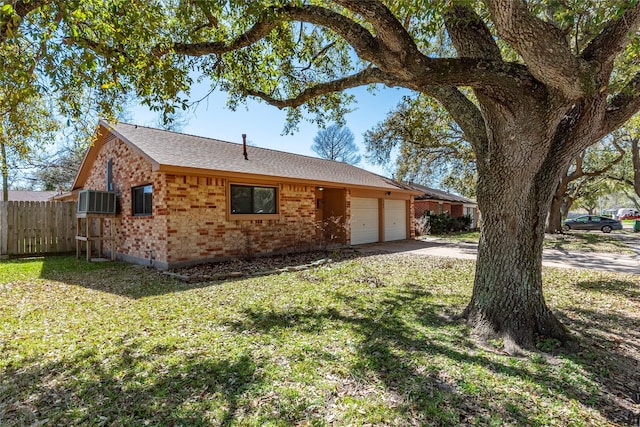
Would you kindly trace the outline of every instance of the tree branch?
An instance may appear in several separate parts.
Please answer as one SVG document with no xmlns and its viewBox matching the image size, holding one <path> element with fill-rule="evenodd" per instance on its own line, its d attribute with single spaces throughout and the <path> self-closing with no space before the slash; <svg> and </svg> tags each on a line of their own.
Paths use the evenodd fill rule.
<svg viewBox="0 0 640 427">
<path fill-rule="evenodd" d="M 537 18 L 529 12 L 524 0 L 486 0 L 498 32 L 520 55 L 535 78 L 549 86 L 556 89 L 569 99 L 578 99 L 586 95 L 593 94 L 596 89 L 594 80 L 588 63 L 575 57 L 571 51 L 564 33 L 554 25 Z"/>
<path fill-rule="evenodd" d="M 205 5 L 201 2 L 196 1 L 192 1 L 192 4 L 198 7 L 205 16 L 206 17 L 208 22 L 208 26 L 215 28 L 219 28 L 219 22 L 218 20 Z"/>
<path fill-rule="evenodd" d="M 631 147 L 632 153 L 633 177 L 633 187 L 636 194 L 640 197 L 640 159 L 639 138 L 632 138 L 632 143 Z"/>
<path fill-rule="evenodd" d="M 479 163 L 485 157 L 488 150 L 488 138 L 484 120 L 480 111 L 477 106 L 470 101 L 465 95 L 456 88 L 451 86 L 431 86 L 422 89 L 424 93 L 438 100 L 464 132 L 466 138 L 472 145 Z"/>
<path fill-rule="evenodd" d="M 628 8 L 617 20 L 613 20 L 606 24 L 602 30 L 587 46 L 580 56 L 587 61 L 596 64 L 599 68 L 610 69 L 616 56 L 624 51 L 625 47 L 629 44 L 631 40 L 640 26 L 640 2 L 635 2 L 635 4 Z"/>
<path fill-rule="evenodd" d="M 594 177 L 602 175 L 610 170 L 614 166 L 622 161 L 626 153 L 618 143 L 614 140 L 612 143 L 618 152 L 618 156 L 611 162 L 602 168 L 594 171 L 588 172 L 584 172 L 581 176 Z"/>
<path fill-rule="evenodd" d="M 445 25 L 448 33 L 460 57 L 467 57 L 488 59 L 498 61 L 502 60 L 499 48 L 496 43 L 485 23 L 476 13 L 471 7 L 458 5 L 453 7 L 445 13 Z"/>
<path fill-rule="evenodd" d="M 413 39 L 401 22 L 381 1 L 373 0 L 336 0 L 337 3 L 358 14 L 371 23 L 375 30 L 377 39 L 381 41 L 389 50 L 401 56 L 410 56 L 420 54 L 418 49 Z"/>
<path fill-rule="evenodd" d="M 379 47 L 378 43 L 369 31 L 347 17 L 322 7 L 306 5 L 301 7 L 287 6 L 279 8 L 267 8 L 250 29 L 229 42 L 223 41 L 196 43 L 176 43 L 167 50 L 157 50 L 159 55 L 172 51 L 179 54 L 191 56 L 199 56 L 211 54 L 222 54 L 244 48 L 254 44 L 264 38 L 274 29 L 284 22 L 289 21 L 302 21 L 329 28 L 345 39 L 354 49 L 360 58 L 372 62 L 379 60 Z"/>
<path fill-rule="evenodd" d="M 23 19 L 27 15 L 33 11 L 49 3 L 49 0 L 20 0 L 13 2 L 13 9 L 16 15 Z M 0 22 L 0 42 L 4 42 L 4 40 L 8 37 L 11 30 L 11 26 L 12 22 L 10 16 L 8 20 L 4 19 Z"/>
<path fill-rule="evenodd" d="M 580 155 L 575 158 L 576 166 L 575 170 L 571 173 L 567 175 L 563 178 L 563 182 L 565 179 L 567 183 L 575 180 L 583 176 L 584 174 L 582 167 L 583 162 L 583 158 L 585 154 L 584 150 Z"/>
<path fill-rule="evenodd" d="M 82 37 L 71 37 L 67 36 L 62 38 L 62 43 L 69 46 L 74 45 L 88 49 L 108 57 L 116 55 L 121 55 L 129 57 L 128 53 L 124 49 L 120 49 L 92 40 Z"/>
<path fill-rule="evenodd" d="M 599 139 L 607 135 L 615 130 L 640 110 L 640 72 L 638 72 L 612 100 L 608 104 L 603 122 L 598 135 Z"/>
<path fill-rule="evenodd" d="M 607 175 L 603 176 L 607 179 L 626 184 L 630 186 L 632 186 L 634 185 L 633 181 L 630 180 L 619 176 Z M 623 190 L 622 190 L 623 192 L 625 191 Z"/>
<path fill-rule="evenodd" d="M 331 49 L 336 43 L 335 41 L 330 43 L 324 47 L 311 58 L 306 66 L 301 69 L 300 71 L 306 71 L 310 69 L 317 59 L 325 55 L 325 53 Z"/>
<path fill-rule="evenodd" d="M 393 77 L 376 68 L 368 68 L 358 73 L 341 79 L 315 85 L 306 89 L 295 97 L 287 99 L 279 99 L 269 94 L 259 91 L 251 89 L 245 89 L 246 94 L 252 96 L 260 98 L 268 103 L 281 109 L 298 107 L 313 98 L 319 96 L 342 91 L 347 89 L 370 84 L 382 83 L 388 86 L 395 86 L 399 84 Z"/>
<path fill-rule="evenodd" d="M 420 54 L 407 63 L 397 60 L 396 55 L 384 55 L 386 46 L 381 46 L 370 32 L 352 20 L 336 12 L 317 6 L 287 6 L 280 8 L 269 8 L 249 30 L 230 41 L 221 41 L 197 43 L 177 43 L 165 49 L 158 48 L 156 52 L 159 56 L 172 51 L 178 54 L 192 56 L 200 56 L 212 54 L 219 55 L 252 45 L 268 35 L 272 30 L 285 21 L 296 21 L 307 22 L 331 29 L 346 40 L 353 47 L 360 58 L 375 65 L 381 70 L 396 75 L 395 84 L 420 91 L 423 86 L 435 85 L 467 86 L 480 87 L 485 86 L 498 87 L 527 86 L 538 89 L 538 84 L 525 67 L 519 64 L 475 58 L 430 58 Z"/>
</svg>

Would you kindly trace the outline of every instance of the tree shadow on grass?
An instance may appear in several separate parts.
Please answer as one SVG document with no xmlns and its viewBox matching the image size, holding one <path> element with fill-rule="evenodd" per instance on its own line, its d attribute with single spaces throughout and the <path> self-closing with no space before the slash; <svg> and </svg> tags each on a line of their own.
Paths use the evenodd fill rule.
<svg viewBox="0 0 640 427">
<path fill-rule="evenodd" d="M 610 280 L 605 280 L 583 281 L 576 284 L 576 286 L 582 289 L 594 290 L 600 292 L 633 298 L 640 298 L 640 287 L 638 282 L 608 279 Z"/>
<path fill-rule="evenodd" d="M 351 376 L 365 382 L 381 382 L 389 394 L 400 396 L 400 404 L 393 410 L 408 423 L 447 425 L 500 422 L 511 424 L 540 424 L 529 411 L 532 402 L 514 394 L 496 398 L 490 390 L 476 391 L 488 387 L 474 378 L 452 378 L 449 373 L 464 370 L 486 372 L 478 378 L 499 376 L 527 383 L 533 380 L 542 395 L 556 394 L 580 401 L 617 423 L 621 418 L 609 393 L 603 393 L 593 400 L 592 391 L 581 385 L 559 380 L 553 366 L 542 357 L 537 363 L 518 365 L 511 357 L 494 355 L 479 351 L 468 337 L 468 328 L 441 315 L 444 308 L 429 300 L 429 295 L 421 286 L 407 284 L 400 290 L 385 292 L 384 297 L 374 303 L 361 297 L 336 293 L 337 298 L 344 303 L 344 308 L 269 310 L 250 309 L 245 312 L 246 320 L 230 322 L 238 331 L 255 330 L 276 335 L 284 329 L 292 329 L 300 333 L 317 333 L 334 325 L 338 329 L 348 327 L 359 336 L 357 361 L 351 367 Z M 610 383 L 602 382 L 602 387 L 610 387 Z M 427 332 L 433 327 L 436 332 Z"/>
<path fill-rule="evenodd" d="M 72 257 L 51 256 L 43 258 L 40 278 L 50 280 L 62 282 L 66 284 L 80 286 L 102 292 L 106 292 L 133 299 L 180 292 L 201 288 L 209 287 L 251 278 L 263 274 L 247 275 L 236 278 L 229 278 L 222 280 L 206 280 L 191 282 L 185 282 L 166 275 L 153 268 L 121 262 L 90 262 Z M 354 259 L 376 255 L 378 253 L 359 253 L 348 250 L 344 260 Z M 32 260 L 8 260 L 6 264 L 34 262 Z M 295 257 L 291 254 L 292 266 L 296 266 Z M 264 276 L 281 274 L 272 272 Z"/>
<path fill-rule="evenodd" d="M 572 307 L 561 319 L 571 330 L 578 335 L 581 346 L 581 351 L 566 354 L 567 358 L 582 366 L 601 387 L 599 397 L 609 402 L 608 412 L 612 420 L 640 426 L 640 318 L 614 312 L 596 311 L 579 307 Z"/>
<path fill-rule="evenodd" d="M 8 367 L 0 378 L 0 425 L 137 425 L 233 425 L 242 395 L 248 389 L 261 387 L 263 380 L 258 373 L 260 367 L 247 354 L 234 358 L 216 360 L 202 354 L 179 357 L 173 353 L 175 349 L 159 346 L 145 350 L 135 342 L 128 342 L 117 346 L 113 352 L 100 354 L 96 348 L 83 351 L 68 359 L 47 361 L 42 359 L 21 361 L 19 367 Z"/>
<path fill-rule="evenodd" d="M 45 257 L 43 263 L 40 278 L 64 283 L 68 285 L 79 286 L 101 292 L 105 292 L 133 299 L 141 298 L 179 292 L 216 285 L 225 282 L 214 282 L 186 283 L 165 275 L 156 269 L 120 262 L 109 262 L 89 263 L 84 260 L 77 260 L 73 257 Z"/>
</svg>

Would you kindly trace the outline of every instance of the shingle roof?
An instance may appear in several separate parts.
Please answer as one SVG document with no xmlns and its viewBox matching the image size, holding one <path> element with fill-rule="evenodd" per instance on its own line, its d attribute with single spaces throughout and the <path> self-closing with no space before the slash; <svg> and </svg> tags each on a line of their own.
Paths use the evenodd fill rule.
<svg viewBox="0 0 640 427">
<path fill-rule="evenodd" d="M 475 200 L 443 191 L 417 184 L 412 184 L 410 186 L 424 194 L 415 197 L 415 200 L 423 200 L 427 199 L 447 201 L 461 203 L 476 204 Z"/>
<path fill-rule="evenodd" d="M 101 121 L 102 125 L 122 140 L 136 148 L 160 169 L 164 166 L 169 166 L 261 175 L 272 177 L 290 178 L 316 182 L 343 184 L 399 190 L 412 190 L 406 186 L 384 177 L 345 163 L 289 153 L 252 146 L 247 146 L 248 160 L 243 157 L 243 145 L 235 143 L 123 123 L 111 124 Z"/>
<path fill-rule="evenodd" d="M 8 201 L 48 201 L 52 199 L 57 193 L 56 191 L 38 191 L 8 190 Z M 0 190 L 0 201 L 3 201 L 4 199 L 3 193 Z"/>
</svg>

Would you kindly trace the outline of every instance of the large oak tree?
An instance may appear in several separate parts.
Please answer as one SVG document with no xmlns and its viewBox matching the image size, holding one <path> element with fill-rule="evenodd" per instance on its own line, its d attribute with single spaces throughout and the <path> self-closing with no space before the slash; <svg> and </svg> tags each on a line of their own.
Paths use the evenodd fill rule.
<svg viewBox="0 0 640 427">
<path fill-rule="evenodd" d="M 401 0 L 189 1 L 144 2 L 144 1 L 67 2 L 73 22 L 64 29 L 70 53 L 64 54 L 80 63 L 88 55 L 97 70 L 88 78 L 104 77 L 103 88 L 131 88 L 157 106 L 181 100 L 194 75 L 204 76 L 229 93 L 231 107 L 248 97 L 256 97 L 288 111 L 292 124 L 307 111 L 323 122 L 345 113 L 349 88 L 370 85 L 403 87 L 437 100 L 450 114 L 474 149 L 478 170 L 477 199 L 484 218 L 474 288 L 464 315 L 479 337 L 497 334 L 505 339 L 506 347 L 531 346 L 538 336 L 568 339 L 567 331 L 550 310 L 543 297 L 541 259 L 545 222 L 553 192 L 570 161 L 590 145 L 621 126 L 640 108 L 640 74 L 636 74 L 635 63 L 640 10 L 639 1 L 619 0 L 568 2 L 537 0 L 502 0 L 429 2 Z M 50 3 L 42 0 L 15 2 L 23 6 Z M 452 53 L 438 47 L 448 44 L 453 47 Z"/>
</svg>

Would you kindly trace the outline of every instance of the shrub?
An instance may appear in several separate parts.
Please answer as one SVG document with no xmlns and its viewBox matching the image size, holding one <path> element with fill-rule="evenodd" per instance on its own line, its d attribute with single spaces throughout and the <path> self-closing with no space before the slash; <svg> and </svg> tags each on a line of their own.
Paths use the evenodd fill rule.
<svg viewBox="0 0 640 427">
<path fill-rule="evenodd" d="M 470 216 L 453 217 L 447 213 L 438 214 L 438 215 L 426 213 L 423 217 L 428 225 L 427 231 L 431 234 L 439 234 L 469 230 L 472 220 Z"/>
<path fill-rule="evenodd" d="M 322 221 L 316 221 L 315 226 L 319 233 L 318 240 L 319 248 L 324 250 L 334 246 L 343 244 L 345 240 L 347 231 L 346 225 L 341 216 L 331 216 Z"/>
</svg>

